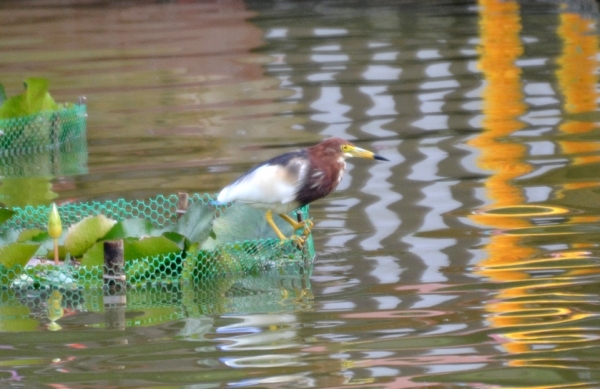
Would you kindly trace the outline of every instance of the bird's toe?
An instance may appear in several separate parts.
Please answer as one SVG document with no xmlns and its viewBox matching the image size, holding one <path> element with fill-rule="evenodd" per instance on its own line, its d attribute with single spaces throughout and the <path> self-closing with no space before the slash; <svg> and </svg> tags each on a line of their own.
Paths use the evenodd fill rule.
<svg viewBox="0 0 600 389">
<path fill-rule="evenodd" d="M 305 240 L 305 239 L 303 236 L 293 235 L 290 238 L 290 239 L 296 248 L 300 249 L 304 246 Z"/>
</svg>

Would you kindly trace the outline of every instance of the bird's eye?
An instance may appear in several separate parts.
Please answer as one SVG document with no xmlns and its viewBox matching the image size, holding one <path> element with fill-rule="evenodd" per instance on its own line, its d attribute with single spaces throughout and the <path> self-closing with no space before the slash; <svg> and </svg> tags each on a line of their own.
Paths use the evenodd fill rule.
<svg viewBox="0 0 600 389">
<path fill-rule="evenodd" d="M 349 146 L 347 145 L 343 145 L 342 144 L 341 149 L 344 152 L 348 152 L 349 150 Z"/>
</svg>

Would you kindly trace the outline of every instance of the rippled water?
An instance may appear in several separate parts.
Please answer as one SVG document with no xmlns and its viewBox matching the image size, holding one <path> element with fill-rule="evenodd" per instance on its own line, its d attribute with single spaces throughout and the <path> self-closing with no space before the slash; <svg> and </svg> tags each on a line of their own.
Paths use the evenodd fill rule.
<svg viewBox="0 0 600 389">
<path fill-rule="evenodd" d="M 49 170 L 43 177 L 25 178 L 29 188 L 44 188 L 37 202 L 139 198 L 181 191 L 214 193 L 255 163 L 277 154 L 333 135 L 347 138 L 388 158 L 392 162 L 353 161 L 337 192 L 311 206 L 317 257 L 310 281 L 278 280 L 281 293 L 265 297 L 242 293 L 216 301 L 162 291 L 130 294 L 126 328 L 110 329 L 111 312 L 96 311 L 102 297 L 90 292 L 69 305 L 57 328 L 50 328 L 49 313 L 11 304 L 6 291 L 0 312 L 0 386 L 70 388 L 109 387 L 207 388 L 211 387 L 320 388 L 407 388 L 422 387 L 567 388 L 600 386 L 598 297 L 600 132 L 598 125 L 598 8 L 595 2 L 481 0 L 477 2 L 409 1 L 256 1 L 136 3 L 78 2 L 6 3 L 0 6 L 0 77 L 9 95 L 21 92 L 21 81 L 31 75 L 48 76 L 55 99 L 70 102 L 85 94 L 88 104 L 88 155 L 76 171 Z M 18 200 L 9 189 L 17 177 L 4 177 L 0 189 L 7 203 Z"/>
</svg>

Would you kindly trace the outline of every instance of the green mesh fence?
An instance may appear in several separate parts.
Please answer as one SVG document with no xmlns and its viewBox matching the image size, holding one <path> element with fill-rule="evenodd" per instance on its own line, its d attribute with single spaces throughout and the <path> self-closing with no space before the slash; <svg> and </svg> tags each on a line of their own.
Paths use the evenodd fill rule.
<svg viewBox="0 0 600 389">
<path fill-rule="evenodd" d="M 86 124 L 86 106 L 82 104 L 75 104 L 67 108 L 57 111 L 42 112 L 34 115 L 9 119 L 0 119 L 0 156 L 16 155 L 41 152 L 50 149 L 57 149 L 63 144 L 81 138 L 85 138 Z"/>
<path fill-rule="evenodd" d="M 313 237 L 309 236 L 306 242 L 300 249 L 290 241 L 281 243 L 278 239 L 247 239 L 233 240 L 209 249 L 196 249 L 143 258 L 137 258 L 126 261 L 123 270 L 128 287 L 159 287 L 187 284 L 197 285 L 216 280 L 235 280 L 239 277 L 259 277 L 266 272 L 278 272 L 292 268 L 297 269 L 296 274 L 308 271 L 314 257 Z M 160 196 L 146 200 L 120 200 L 114 201 L 64 204 L 58 208 L 64 229 L 86 217 L 100 214 L 117 221 L 142 218 L 149 221 L 157 228 L 173 225 L 178 219 L 178 205 L 181 199 L 176 195 Z M 26 266 L 0 269 L 0 279 L 4 287 L 34 290 L 53 288 L 64 290 L 103 288 L 104 266 L 80 266 L 75 262 L 70 264 Z M 9 230 L 45 229 L 48 223 L 49 207 L 44 206 L 13 208 L 16 213 L 11 219 L 2 224 L 0 233 Z M 190 204 L 198 203 L 209 204 L 214 200 L 208 195 L 195 194 L 189 198 Z M 214 218 L 222 217 L 223 213 L 231 212 L 236 205 L 230 206 L 220 205 L 214 208 Z M 304 218 L 308 218 L 308 208 L 298 210 Z M 218 284 L 229 289 L 230 284 Z M 267 224 L 262 220 L 258 224 Z"/>
</svg>

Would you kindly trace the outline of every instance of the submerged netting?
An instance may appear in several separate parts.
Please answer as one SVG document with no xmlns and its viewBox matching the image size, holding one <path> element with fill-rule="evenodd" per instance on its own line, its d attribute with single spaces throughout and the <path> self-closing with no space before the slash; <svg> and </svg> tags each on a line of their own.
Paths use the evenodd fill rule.
<svg viewBox="0 0 600 389">
<path fill-rule="evenodd" d="M 7 178 L 24 178 L 29 179 L 33 177 L 68 176 L 86 173 L 88 160 L 87 143 L 85 136 L 82 136 L 61 144 L 56 148 L 52 148 L 44 150 L 40 150 L 33 153 L 20 153 L 0 154 L 0 176 Z"/>
<path fill-rule="evenodd" d="M 312 296 L 308 273 L 303 272 L 300 264 L 288 263 L 256 275 L 238 276 L 207 280 L 200 285 L 185 284 L 142 288 L 130 288 L 124 291 L 122 304 L 116 304 L 111 300 L 114 296 L 99 288 L 70 290 L 61 288 L 35 290 L 18 288 L 3 290 L 0 300 L 0 332 L 22 331 L 37 331 L 45 329 L 58 330 L 65 325 L 78 325 L 77 314 L 87 313 L 84 317 L 86 327 L 101 328 L 109 328 L 149 326 L 172 321 L 185 319 L 185 328 L 181 328 L 181 337 L 192 339 L 203 335 L 199 332 L 205 320 L 211 320 L 209 315 L 234 313 L 277 312 L 288 310 L 298 311 L 303 306 L 309 307 Z"/>
<path fill-rule="evenodd" d="M 314 257 L 314 249 L 311 235 L 300 249 L 292 241 L 282 242 L 273 236 L 262 211 L 244 210 L 241 205 L 214 205 L 211 196 L 196 194 L 189 198 L 190 212 L 194 204 L 201 205 L 203 211 L 210 210 L 211 214 L 200 216 L 198 222 L 215 220 L 210 236 L 202 246 L 193 246 L 186 249 L 147 257 L 126 258 L 123 270 L 128 287 L 152 287 L 170 285 L 192 284 L 196 285 L 220 279 L 230 280 L 248 276 L 259 277 L 266 272 L 285 272 L 294 269 L 290 275 L 307 272 Z M 65 204 L 58 208 L 64 228 L 80 221 L 88 216 L 101 215 L 115 221 L 142 219 L 149 221 L 155 229 L 166 228 L 178 223 L 178 206 L 181 198 L 176 195 L 160 196 L 143 201 L 137 200 L 119 200 L 115 201 Z M 56 288 L 68 290 L 103 288 L 104 264 L 84 265 L 76 260 L 69 264 L 4 267 L 0 267 L 0 281 L 3 286 L 14 289 L 33 289 Z M 17 214 L 1 225 L 1 233 L 31 229 L 46 229 L 50 207 L 42 206 L 34 207 L 28 206 L 21 208 L 12 208 Z M 304 219 L 308 219 L 308 208 L 298 210 Z M 124 249 L 136 249 L 135 241 Z M 288 235 L 292 230 L 285 231 L 285 222 L 279 225 Z M 196 223 L 192 216 L 188 223 Z M 223 221 L 219 226 L 216 221 Z"/>
<path fill-rule="evenodd" d="M 58 148 L 63 144 L 85 136 L 86 126 L 86 106 L 82 104 L 75 104 L 69 107 L 56 111 L 41 112 L 35 115 L 6 119 L 0 119 L 0 155 L 15 155 L 40 152 L 45 150 Z"/>
</svg>

